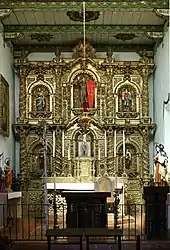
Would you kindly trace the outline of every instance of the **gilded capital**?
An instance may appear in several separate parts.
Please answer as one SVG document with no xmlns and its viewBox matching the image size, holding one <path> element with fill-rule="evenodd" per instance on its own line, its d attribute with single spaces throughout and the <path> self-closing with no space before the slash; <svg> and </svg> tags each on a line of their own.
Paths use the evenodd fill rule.
<svg viewBox="0 0 170 250">
<path fill-rule="evenodd" d="M 2 20 L 6 17 L 8 17 L 11 13 L 12 11 L 9 9 L 0 9 L 0 20 Z"/>
</svg>

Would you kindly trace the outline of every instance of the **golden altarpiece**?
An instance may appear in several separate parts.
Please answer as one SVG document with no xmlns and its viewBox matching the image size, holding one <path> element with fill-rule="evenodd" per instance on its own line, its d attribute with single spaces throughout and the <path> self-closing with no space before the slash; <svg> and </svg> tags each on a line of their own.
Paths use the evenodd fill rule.
<svg viewBox="0 0 170 250">
<path fill-rule="evenodd" d="M 138 61 L 115 61 L 111 54 L 107 53 L 106 59 L 97 59 L 93 48 L 90 44 L 86 43 L 86 59 L 83 58 L 82 46 L 80 42 L 75 48 L 71 59 L 62 59 L 60 54 L 56 52 L 56 57 L 51 61 L 42 61 L 40 62 L 30 61 L 26 58 L 21 58 L 15 62 L 15 67 L 20 76 L 20 89 L 19 108 L 20 116 L 16 125 L 20 132 L 20 161 L 21 183 L 23 192 L 27 198 L 27 202 L 37 203 L 42 201 L 44 193 L 43 187 L 44 173 L 44 163 L 42 133 L 43 128 L 42 123 L 46 120 L 47 160 L 48 182 L 52 181 L 55 172 L 57 182 L 94 182 L 104 176 L 110 179 L 113 183 L 117 182 L 124 183 L 125 194 L 127 201 L 139 204 L 142 200 L 142 187 L 148 181 L 149 173 L 149 133 L 153 126 L 149 117 L 149 105 L 148 78 L 153 66 L 152 62 L 145 56 Z M 93 105 L 89 108 L 83 106 L 83 101 L 86 96 L 86 80 L 91 80 L 95 82 L 94 99 Z"/>
</svg>

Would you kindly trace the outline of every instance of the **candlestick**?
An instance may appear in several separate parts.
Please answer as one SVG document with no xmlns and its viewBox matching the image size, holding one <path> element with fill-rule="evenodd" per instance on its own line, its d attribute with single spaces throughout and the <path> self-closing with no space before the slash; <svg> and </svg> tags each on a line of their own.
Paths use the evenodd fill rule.
<svg viewBox="0 0 170 250">
<path fill-rule="evenodd" d="M 53 131 L 53 157 L 55 157 L 55 131 Z"/>
<path fill-rule="evenodd" d="M 123 155 L 125 158 L 125 131 L 123 129 Z"/>
<path fill-rule="evenodd" d="M 64 157 L 64 131 L 62 131 L 62 157 Z"/>
<path fill-rule="evenodd" d="M 56 191 L 56 173 L 54 173 L 54 191 Z"/>
<path fill-rule="evenodd" d="M 107 135 L 105 130 L 105 157 L 107 157 Z"/>
<path fill-rule="evenodd" d="M 100 160 L 100 149 L 99 147 L 98 154 L 98 160 Z"/>
<path fill-rule="evenodd" d="M 116 129 L 114 132 L 114 157 L 116 157 Z"/>
</svg>

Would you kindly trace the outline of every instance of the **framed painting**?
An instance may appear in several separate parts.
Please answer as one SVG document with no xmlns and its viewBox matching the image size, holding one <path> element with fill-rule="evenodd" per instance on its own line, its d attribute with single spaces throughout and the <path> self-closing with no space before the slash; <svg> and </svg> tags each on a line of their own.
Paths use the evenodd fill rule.
<svg viewBox="0 0 170 250">
<path fill-rule="evenodd" d="M 7 82 L 4 77 L 0 73 L 0 134 L 1 134 L 8 137 L 9 135 L 9 86 Z"/>
</svg>

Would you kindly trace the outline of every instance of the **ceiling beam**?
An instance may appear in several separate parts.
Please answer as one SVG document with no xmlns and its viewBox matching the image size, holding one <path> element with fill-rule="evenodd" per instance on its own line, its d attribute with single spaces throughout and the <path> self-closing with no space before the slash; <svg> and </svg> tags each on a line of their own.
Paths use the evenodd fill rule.
<svg viewBox="0 0 170 250">
<path fill-rule="evenodd" d="M 81 10 L 82 8 L 82 0 L 67 1 L 63 0 L 62 1 L 56 0 L 24 0 L 26 1 L 20 0 L 1 0 L 0 3 L 0 8 L 18 9 L 22 8 L 23 9 L 30 9 L 35 8 L 42 9 L 46 9 L 75 10 Z M 125 8 L 123 9 L 132 8 L 137 9 L 142 8 L 146 9 L 149 8 L 160 9 L 160 8 L 164 9 L 168 9 L 169 7 L 169 0 L 144 0 L 146 1 L 140 0 L 136 1 L 132 0 L 107 0 L 106 2 L 102 1 L 95 0 L 92 2 L 93 1 L 86 2 L 86 8 L 89 10 L 99 10 L 103 11 L 106 9 Z"/>
<path fill-rule="evenodd" d="M 60 45 L 52 44 L 41 44 L 37 45 L 19 44 L 13 44 L 14 56 L 19 58 L 21 51 L 28 51 L 29 53 L 34 52 L 54 52 L 58 49 L 62 52 L 72 52 L 74 47 L 77 45 L 75 44 L 64 44 Z M 96 50 L 96 52 L 106 52 L 108 49 L 108 47 L 111 47 L 113 52 L 137 52 L 145 50 L 148 51 L 153 51 L 154 46 L 153 44 L 151 45 L 145 44 L 147 45 L 139 44 L 109 44 L 92 44 L 93 46 Z"/>
<path fill-rule="evenodd" d="M 4 32 L 8 33 L 11 32 L 16 32 L 16 31 L 22 34 L 23 33 L 59 33 L 63 32 L 72 33 L 82 33 L 83 29 L 83 26 L 74 24 L 75 25 L 5 25 L 4 28 Z M 162 25 L 98 25 L 86 24 L 86 32 L 89 33 L 99 32 L 104 34 L 105 33 L 136 33 L 155 32 L 163 32 L 163 30 L 164 26 Z"/>
</svg>

